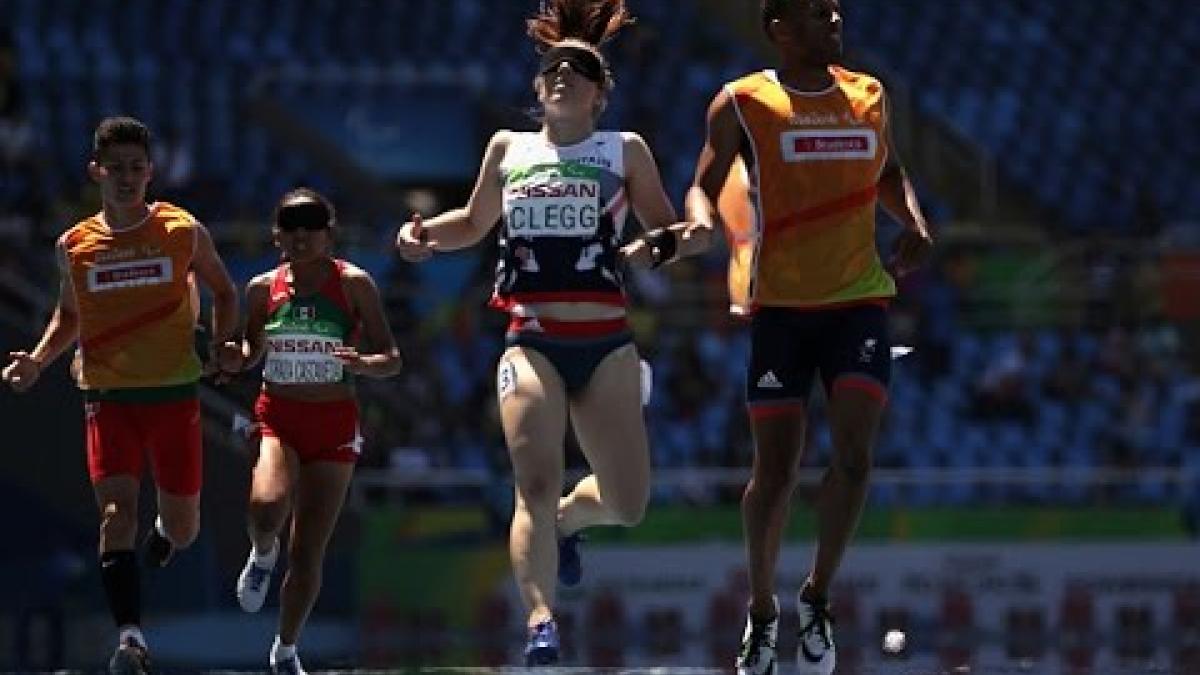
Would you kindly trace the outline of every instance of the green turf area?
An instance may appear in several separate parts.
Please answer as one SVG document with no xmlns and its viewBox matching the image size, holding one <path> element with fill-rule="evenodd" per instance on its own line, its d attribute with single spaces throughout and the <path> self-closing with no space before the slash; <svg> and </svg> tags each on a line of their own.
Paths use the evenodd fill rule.
<svg viewBox="0 0 1200 675">
<path fill-rule="evenodd" d="M 949 541 L 1154 541 L 1187 539 L 1178 511 L 1161 508 L 1064 508 L 1000 507 L 992 508 L 936 508 L 870 509 L 864 514 L 856 540 L 922 542 Z M 736 506 L 711 507 L 651 506 L 642 524 L 634 528 L 595 528 L 588 533 L 591 540 L 647 544 L 741 540 L 741 515 Z M 390 546 L 399 541 L 434 541 L 496 537 L 487 533 L 486 517 L 480 509 L 468 508 L 374 510 L 367 515 L 367 527 L 384 536 L 366 538 Z M 787 535 L 791 540 L 808 540 L 816 534 L 813 511 L 798 507 L 793 513 Z"/>
</svg>

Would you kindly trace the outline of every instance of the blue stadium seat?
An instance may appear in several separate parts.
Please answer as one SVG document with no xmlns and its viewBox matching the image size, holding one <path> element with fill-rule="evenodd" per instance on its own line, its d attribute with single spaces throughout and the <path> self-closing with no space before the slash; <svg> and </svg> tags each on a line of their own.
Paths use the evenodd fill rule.
<svg viewBox="0 0 1200 675">
<path fill-rule="evenodd" d="M 870 53 L 872 62 L 884 63 L 913 85 L 923 109 L 938 115 L 993 153 L 1008 178 L 1037 194 L 1045 207 L 1059 212 L 1073 231 L 1103 228 L 1117 232 L 1129 227 L 1134 211 L 1121 197 L 1113 211 L 1113 177 L 1146 175 L 1128 165 L 1139 157 L 1153 162 L 1158 172 L 1187 168 L 1189 154 L 1182 152 L 1146 152 L 1148 148 L 1176 148 L 1196 135 L 1170 128 L 1169 119 L 1187 117 L 1170 111 L 1200 109 L 1194 102 L 1181 109 L 1180 96 L 1196 96 L 1195 88 L 1183 92 L 1169 83 L 1186 80 L 1193 60 L 1186 49 L 1188 35 L 1200 35 L 1200 22 L 1186 0 L 1166 0 L 1145 6 L 1116 0 L 1075 3 L 1022 2 L 1015 6 L 974 2 L 861 0 L 848 10 L 847 44 Z M 1079 154 L 1080 164 L 1097 170 L 1068 177 L 1081 190 L 1064 203 L 1060 189 L 1065 182 L 1045 172 L 1063 162 L 1030 162 L 1019 154 L 1023 145 L 1046 152 Z M 1186 190 L 1168 190 L 1151 185 L 1163 211 L 1177 218 L 1200 218 L 1200 208 Z M 1139 92 L 1139 106 L 1128 105 L 1121 92 L 1134 88 Z M 1023 116 L 1014 107 L 1054 113 Z M 1113 115 L 1094 115 L 1096 109 L 1123 111 Z M 990 94 L 981 98 L 977 92 L 984 82 Z M 1082 62 L 1091 64 L 1083 69 L 1070 65 Z"/>
</svg>

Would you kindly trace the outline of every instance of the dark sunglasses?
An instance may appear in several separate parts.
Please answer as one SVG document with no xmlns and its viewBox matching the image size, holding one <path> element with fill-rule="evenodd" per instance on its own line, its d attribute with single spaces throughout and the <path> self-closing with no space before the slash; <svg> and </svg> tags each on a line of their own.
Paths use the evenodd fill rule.
<svg viewBox="0 0 1200 675">
<path fill-rule="evenodd" d="M 606 73 L 604 65 L 598 56 L 592 51 L 574 45 L 564 45 L 551 48 L 541 56 L 539 67 L 539 75 L 545 75 L 558 69 L 561 63 L 566 62 L 571 69 L 586 79 L 599 85 L 603 85 L 606 80 Z"/>
<path fill-rule="evenodd" d="M 320 231 L 330 228 L 332 224 L 328 209 L 322 203 L 301 202 L 285 206 L 279 209 L 276 221 L 276 227 L 280 230 L 286 232 L 292 232 L 302 229 L 308 231 Z"/>
</svg>

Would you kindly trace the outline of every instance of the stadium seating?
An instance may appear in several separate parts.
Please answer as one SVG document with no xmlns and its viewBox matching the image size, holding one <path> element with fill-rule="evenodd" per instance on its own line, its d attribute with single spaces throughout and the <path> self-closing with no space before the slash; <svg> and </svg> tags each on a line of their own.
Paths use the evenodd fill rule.
<svg viewBox="0 0 1200 675">
<path fill-rule="evenodd" d="M 888 0 L 863 0 L 846 4 L 847 45 L 870 54 L 872 61 L 893 72 L 923 109 L 988 149 L 1005 176 L 1059 215 L 1070 232 L 1104 231 L 1130 233 L 1154 229 L 1156 220 L 1200 220 L 1200 208 L 1190 196 L 1200 191 L 1194 160 L 1200 150 L 1200 137 L 1188 128 L 1200 113 L 1200 91 L 1173 85 L 1188 78 L 1196 59 L 1194 45 L 1200 42 L 1200 15 L 1188 0 L 1168 0 L 1146 4 L 1109 0 L 1018 0 L 1000 5 L 985 0 L 892 2 Z"/>
<path fill-rule="evenodd" d="M 192 157 L 191 190 L 211 227 L 233 240 L 248 218 L 260 224 L 280 192 L 299 182 L 334 187 L 325 169 L 283 146 L 246 115 L 248 99 L 267 75 L 281 100 L 301 101 L 314 79 L 338 83 L 347 99 L 376 96 L 380 82 L 437 82 L 484 94 L 496 107 L 517 113 L 531 107 L 535 55 L 521 28 L 532 3 L 461 0 L 433 2 L 242 2 L 234 0 L 0 0 L 12 44 L 24 118 L 31 124 L 41 165 L 34 178 L 6 169 L 0 201 L 6 213 L 39 210 L 41 245 L 57 226 L 43 204 L 79 195 L 89 134 L 98 116 L 125 111 L 140 117 Z M 847 4 L 847 44 L 912 92 L 919 108 L 990 150 L 1007 177 L 1058 213 L 1070 229 L 1131 231 L 1155 209 L 1171 219 L 1198 219 L 1200 184 L 1193 165 L 1200 138 L 1189 126 L 1200 114 L 1200 88 L 1170 86 L 1188 75 L 1200 37 L 1200 15 L 1184 0 L 1140 4 L 1117 0 L 1019 0 L 999 4 L 982 0 L 858 0 Z M 1130 381 L 1090 368 L 1087 400 L 1062 401 L 1048 395 L 1041 384 L 1068 342 L 1091 365 L 1101 336 L 1035 331 L 1022 394 L 1030 419 L 982 418 L 971 406 L 980 379 L 993 357 L 1016 345 L 1016 335 L 963 330 L 955 340 L 947 372 L 931 380 L 921 374 L 922 352 L 896 363 L 890 410 L 877 456 L 881 468 L 1076 468 L 1141 465 L 1174 467 L 1196 462 L 1197 432 L 1187 426 L 1196 403 L 1181 375 L 1140 373 Z M 642 131 L 656 152 L 670 194 L 678 200 L 689 182 L 703 129 L 703 110 L 721 81 L 762 64 L 688 0 L 631 3 L 643 25 L 622 35 L 609 49 L 618 86 L 603 124 Z M 661 327 L 651 357 L 659 382 L 648 412 L 656 467 L 744 465 L 750 457 L 741 386 L 747 343 L 737 331 Z M 437 444 L 433 465 L 481 468 L 497 463 L 495 421 L 473 412 L 489 400 L 490 362 L 499 347 L 495 330 L 486 337 L 408 346 L 415 369 L 366 407 L 378 443 Z M 987 500 L 1083 502 L 1089 495 L 1078 486 L 974 489 L 967 484 L 930 484 L 902 490 L 880 485 L 875 499 L 926 504 Z M 1132 501 L 1161 502 L 1177 499 L 1176 489 L 1146 482 L 1124 496 Z M 243 280 L 272 255 L 229 250 L 230 268 Z M 811 432 L 814 464 L 828 453 L 828 431 L 818 423 Z M 363 261 L 382 278 L 393 271 L 390 255 L 378 253 Z M 411 409 L 391 401 L 409 395 L 431 402 Z M 1113 428 L 1133 404 L 1150 411 Z M 436 322 L 456 309 L 420 308 Z M 384 240 L 395 223 L 369 223 Z M 1135 90 L 1139 105 L 1115 107 Z M 1121 34 L 1087 39 L 1125 25 Z M 699 401 L 686 396 L 697 388 L 706 393 Z M 494 329 L 475 319 L 475 332 Z"/>
</svg>

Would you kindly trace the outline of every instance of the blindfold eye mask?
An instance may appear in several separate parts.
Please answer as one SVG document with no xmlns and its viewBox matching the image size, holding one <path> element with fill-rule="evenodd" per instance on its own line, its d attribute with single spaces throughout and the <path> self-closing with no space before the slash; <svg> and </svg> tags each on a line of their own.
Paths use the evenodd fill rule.
<svg viewBox="0 0 1200 675">
<path fill-rule="evenodd" d="M 309 231 L 317 231 L 325 229 L 332 225 L 329 211 L 323 204 L 311 202 L 300 202 L 285 206 L 279 209 L 276 226 L 282 231 L 295 231 L 301 229 Z"/>
<path fill-rule="evenodd" d="M 577 46 L 565 45 L 551 48 L 541 56 L 539 68 L 539 74 L 544 75 L 558 69 L 561 63 L 566 62 L 570 68 L 588 80 L 602 86 L 607 78 L 604 66 L 599 57 L 592 51 Z"/>
</svg>

